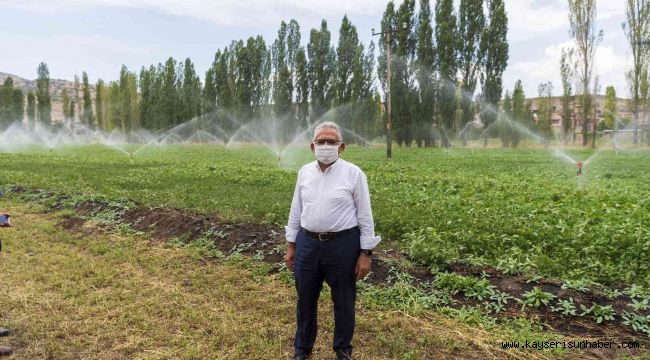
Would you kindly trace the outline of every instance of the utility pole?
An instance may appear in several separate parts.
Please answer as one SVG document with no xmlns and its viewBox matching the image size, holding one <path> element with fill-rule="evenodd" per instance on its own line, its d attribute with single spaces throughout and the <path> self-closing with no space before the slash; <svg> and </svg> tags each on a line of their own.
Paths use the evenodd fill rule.
<svg viewBox="0 0 650 360">
<path fill-rule="evenodd" d="M 386 123 L 387 158 L 392 158 L 392 104 L 391 81 L 391 65 L 392 61 L 391 54 L 391 34 L 396 32 L 400 29 L 391 29 L 389 24 L 387 29 L 382 32 L 376 32 L 372 28 L 372 34 L 373 36 L 385 34 L 386 36 L 385 46 L 387 54 L 387 80 L 386 103 L 387 118 Z M 401 27 L 404 29 L 408 26 L 404 22 Z"/>
</svg>

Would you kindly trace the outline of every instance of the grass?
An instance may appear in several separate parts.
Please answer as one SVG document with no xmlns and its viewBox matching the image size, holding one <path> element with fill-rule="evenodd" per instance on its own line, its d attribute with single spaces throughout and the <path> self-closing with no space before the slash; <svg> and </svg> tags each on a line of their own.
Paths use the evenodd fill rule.
<svg viewBox="0 0 650 360">
<path fill-rule="evenodd" d="M 9 202 L 4 204 L 14 215 L 14 228 L 2 230 L 3 250 L 0 254 L 0 271 L 2 275 L 0 324 L 17 330 L 13 336 L 1 339 L 18 348 L 10 359 L 274 359 L 289 358 L 291 354 L 295 311 L 295 291 L 281 275 L 256 275 L 254 262 L 227 259 L 217 260 L 202 257 L 199 248 L 179 247 L 152 242 L 138 234 L 97 233 L 93 231 L 72 233 L 57 227 L 61 214 L 46 214 L 39 206 Z M 357 348 L 357 359 L 510 358 L 551 358 L 568 355 L 561 352 L 501 350 L 498 341 L 549 339 L 530 327 L 494 326 L 486 328 L 475 322 L 462 323 L 433 312 L 420 312 L 416 318 L 407 312 L 364 306 L 369 300 L 362 295 L 358 301 L 357 324 L 353 345 Z M 332 355 L 330 347 L 333 326 L 332 311 L 326 286 L 319 308 L 320 331 L 315 350 L 315 359 L 329 359 Z M 586 356 L 574 352 L 570 358 Z"/>
<path fill-rule="evenodd" d="M 576 183 L 576 168 L 548 151 L 539 149 L 513 150 L 492 149 L 482 150 L 453 149 L 449 152 L 429 149 L 396 149 L 393 160 L 387 161 L 381 148 L 349 147 L 343 157 L 362 167 L 368 176 L 377 231 L 389 243 L 410 251 L 411 255 L 435 267 L 459 261 L 496 266 L 505 271 L 575 280 L 587 280 L 609 285 L 650 285 L 650 177 L 650 152 L 644 150 L 615 153 L 609 150 L 600 152 L 595 161 L 586 168 L 579 187 Z M 173 207 L 220 214 L 228 218 L 285 224 L 298 167 L 313 158 L 308 151 L 290 148 L 280 160 L 262 147 L 251 146 L 235 149 L 210 146 L 171 146 L 161 149 L 145 149 L 132 161 L 122 153 L 102 146 L 85 146 L 58 150 L 53 153 L 38 151 L 1 155 L 0 160 L 0 185 L 14 184 L 71 193 L 103 194 L 111 198 L 125 198 L 147 205 Z M 582 161 L 592 154 L 586 150 L 571 150 L 570 155 Z"/>
</svg>

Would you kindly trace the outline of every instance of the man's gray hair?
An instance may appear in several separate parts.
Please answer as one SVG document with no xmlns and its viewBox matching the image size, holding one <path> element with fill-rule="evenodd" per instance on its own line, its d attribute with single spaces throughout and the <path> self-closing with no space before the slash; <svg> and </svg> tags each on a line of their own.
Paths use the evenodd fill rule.
<svg viewBox="0 0 650 360">
<path fill-rule="evenodd" d="M 338 133 L 339 141 L 343 142 L 342 133 L 340 128 L 339 125 L 333 122 L 329 121 L 319 123 L 316 127 L 315 126 L 313 139 L 315 142 L 317 134 L 321 130 L 327 128 L 331 129 L 335 129 Z"/>
</svg>

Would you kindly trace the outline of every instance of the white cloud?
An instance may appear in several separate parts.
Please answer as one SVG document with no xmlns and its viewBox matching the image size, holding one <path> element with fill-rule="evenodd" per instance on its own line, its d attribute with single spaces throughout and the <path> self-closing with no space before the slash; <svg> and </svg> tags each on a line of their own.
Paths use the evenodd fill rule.
<svg viewBox="0 0 650 360">
<path fill-rule="evenodd" d="M 513 0 L 505 2 L 506 10 L 508 15 L 509 41 L 514 42 L 524 41 L 546 35 L 564 29 L 568 29 L 568 19 L 566 1 L 548 1 L 544 4 L 538 4 L 538 1 L 532 0 Z"/>
<path fill-rule="evenodd" d="M 546 47 L 543 55 L 537 59 L 517 62 L 511 65 L 509 70 L 513 72 L 516 77 L 521 78 L 536 85 L 543 82 L 550 81 L 554 84 L 554 92 L 557 96 L 561 91 L 560 84 L 560 63 L 561 53 L 563 48 L 569 48 L 574 46 L 574 42 L 570 40 L 555 45 Z M 631 59 L 623 55 L 616 52 L 612 46 L 604 46 L 602 45 L 597 47 L 594 59 L 594 66 L 593 77 L 598 76 L 602 92 L 606 86 L 615 85 L 618 96 L 627 96 L 627 90 L 623 74 L 631 65 Z M 526 94 L 529 96 L 536 96 L 536 94 Z"/>
<path fill-rule="evenodd" d="M 529 40 L 559 32 L 565 32 L 567 35 L 569 30 L 568 9 L 568 1 L 564 0 L 549 0 L 545 1 L 531 0 L 509 0 L 505 2 L 509 23 L 509 41 L 516 42 Z M 618 0 L 599 0 L 597 3 L 597 22 L 623 17 L 625 14 L 625 6 L 624 1 Z"/>
<path fill-rule="evenodd" d="M 67 12 L 80 12 L 90 8 L 100 6 L 148 9 L 172 15 L 194 18 L 212 22 L 219 25 L 233 26 L 268 25 L 276 26 L 280 20 L 293 17 L 310 18 L 317 20 L 332 16 L 341 17 L 346 13 L 356 18 L 371 19 L 378 24 L 382 13 L 387 1 L 381 0 L 331 0 L 327 1 L 311 0 L 278 0 L 274 1 L 254 0 L 223 0 L 219 1 L 205 0 L 56 0 L 45 1 L 39 0 L 0 0 L 0 5 L 29 11 L 50 13 Z"/>
</svg>

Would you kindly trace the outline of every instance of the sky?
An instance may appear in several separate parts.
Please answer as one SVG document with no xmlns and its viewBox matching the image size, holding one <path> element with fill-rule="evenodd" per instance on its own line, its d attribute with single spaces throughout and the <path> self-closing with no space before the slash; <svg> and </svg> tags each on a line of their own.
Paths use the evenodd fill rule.
<svg viewBox="0 0 650 360">
<path fill-rule="evenodd" d="M 52 78 L 73 79 L 74 75 L 86 71 L 91 79 L 117 80 L 122 63 L 131 70 L 165 61 L 170 55 L 178 60 L 191 58 L 201 79 L 212 62 L 217 49 L 227 46 L 231 41 L 261 34 L 269 45 L 275 39 L 280 21 L 296 19 L 301 27 L 303 45 L 307 42 L 310 29 L 319 27 L 322 18 L 327 20 L 334 44 L 338 39 L 338 29 L 345 13 L 357 28 L 361 42 L 378 41 L 371 34 L 373 28 L 378 29 L 387 0 L 108 0 L 0 0 L 0 72 L 6 72 L 30 79 L 35 79 L 38 62 L 47 62 Z M 505 0 L 509 23 L 508 37 L 510 49 L 510 58 L 504 77 L 504 90 L 513 88 L 516 81 L 521 78 L 527 98 L 537 96 L 537 85 L 551 80 L 555 95 L 560 95 L 559 61 L 562 48 L 573 45 L 569 32 L 567 0 Z M 630 97 L 624 74 L 631 66 L 631 52 L 621 26 L 625 19 L 624 0 L 597 0 L 597 28 L 603 30 L 605 36 L 597 49 L 594 74 L 598 75 L 603 94 L 606 86 L 614 85 L 618 97 Z M 434 9 L 435 0 L 431 0 L 431 8 Z"/>
</svg>

